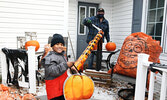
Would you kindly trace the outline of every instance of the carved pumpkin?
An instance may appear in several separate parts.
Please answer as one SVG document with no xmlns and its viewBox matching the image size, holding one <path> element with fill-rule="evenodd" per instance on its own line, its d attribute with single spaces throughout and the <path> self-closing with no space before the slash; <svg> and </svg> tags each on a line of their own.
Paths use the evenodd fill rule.
<svg viewBox="0 0 167 100">
<path fill-rule="evenodd" d="M 29 40 L 31 41 L 27 41 L 25 44 L 25 49 L 28 50 L 28 46 L 35 46 L 36 47 L 35 50 L 36 52 L 38 50 L 40 46 L 38 41 L 34 40 Z"/>
<path fill-rule="evenodd" d="M 25 94 L 22 99 L 23 100 L 36 100 L 36 98 L 31 94 Z"/>
<path fill-rule="evenodd" d="M 94 84 L 93 82 L 88 76 L 84 75 L 73 75 L 68 78 L 67 79 L 64 84 L 64 95 L 66 99 L 67 100 L 79 100 L 86 99 L 90 99 L 94 91 Z"/>
<path fill-rule="evenodd" d="M 113 42 L 108 42 L 105 46 L 106 50 L 109 51 L 114 51 L 116 48 L 116 44 Z"/>
</svg>

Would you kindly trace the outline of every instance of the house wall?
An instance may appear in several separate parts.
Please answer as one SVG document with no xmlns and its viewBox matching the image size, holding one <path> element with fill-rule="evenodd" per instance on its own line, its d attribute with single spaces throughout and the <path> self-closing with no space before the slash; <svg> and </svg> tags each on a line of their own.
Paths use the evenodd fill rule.
<svg viewBox="0 0 167 100">
<path fill-rule="evenodd" d="M 111 33 L 110 31 L 111 41 L 115 43 L 116 43 L 117 49 L 121 49 L 123 43 L 126 37 L 130 35 L 132 32 L 131 33 L 132 24 L 132 20 L 133 4 L 133 0 L 112 0 L 111 15 L 111 23 L 110 21 L 111 25 L 110 24 L 111 28 L 110 29 Z M 115 62 L 118 57 L 119 53 L 115 54 L 117 55 L 114 55 L 113 59 L 115 59 Z"/>
<path fill-rule="evenodd" d="M 117 44 L 117 48 L 121 48 L 125 38 L 129 35 L 131 34 L 132 19 L 133 5 L 133 0 L 112 0 L 112 13 L 111 28 L 111 40 Z"/>
<path fill-rule="evenodd" d="M 43 48 L 46 43 L 47 45 L 48 39 L 48 37 L 53 35 L 55 33 L 59 33 L 63 35 L 64 36 L 68 36 L 64 33 L 65 23 L 63 22 L 67 21 L 65 19 L 67 14 L 65 14 L 66 12 L 65 8 L 66 2 L 68 0 L 39 0 L 41 1 L 35 0 L 0 0 L 0 46 L 1 48 L 6 47 L 12 49 L 16 49 L 17 47 L 17 36 L 25 36 L 25 32 L 37 32 L 37 41 L 39 41 L 40 45 L 40 49 L 37 51 L 39 52 L 43 51 Z M 1 69 L 0 70 L 1 73 Z"/>
<path fill-rule="evenodd" d="M 41 0 L 40 2 L 36 0 L 13 0 L 0 0 L 1 5 L 0 6 L 0 15 L 1 13 L 0 20 L 0 35 L 1 33 L 0 39 L 1 39 L 0 43 L 1 47 L 5 47 L 16 48 L 16 37 L 19 36 L 25 36 L 24 32 L 37 32 L 37 39 L 41 45 L 41 48 L 47 41 L 47 37 L 51 36 L 52 34 L 57 33 L 63 34 L 64 18 L 64 2 L 63 0 Z M 63 8 L 63 9 L 59 9 L 62 8 Z"/>
<path fill-rule="evenodd" d="M 78 1 L 93 3 L 98 3 L 99 7 L 103 7 L 105 10 L 105 17 L 109 22 L 110 31 L 110 35 L 111 41 L 115 42 L 117 46 L 117 49 L 120 49 L 125 38 L 127 35 L 131 34 L 132 12 L 133 0 L 78 0 L 69 0 L 69 8 L 67 12 L 65 7 L 66 3 L 65 0 L 40 0 L 40 2 L 36 0 L 14 0 L 16 1 L 10 0 L 0 0 L 1 5 L 0 6 L 0 40 L 0 44 L 1 48 L 6 47 L 12 49 L 18 48 L 17 47 L 17 36 L 25 36 L 25 32 L 37 32 L 37 40 L 38 40 L 40 44 L 40 49 L 37 51 L 39 52 L 43 51 L 43 48 L 46 43 L 47 45 L 48 37 L 53 35 L 55 33 L 59 33 L 63 35 L 64 36 L 69 38 L 68 45 L 68 52 L 71 56 L 70 61 L 74 61 L 74 54 L 76 57 L 76 52 L 77 24 L 77 17 Z M 64 33 L 64 32 L 66 25 L 68 30 L 69 35 Z M 68 18 L 69 21 L 65 21 L 65 18 Z M 115 58 L 116 61 L 118 55 L 118 53 Z M 69 13 L 68 14 L 68 17 L 66 15 L 65 13 Z M 66 23 L 64 22 L 68 22 L 68 25 Z"/>
</svg>

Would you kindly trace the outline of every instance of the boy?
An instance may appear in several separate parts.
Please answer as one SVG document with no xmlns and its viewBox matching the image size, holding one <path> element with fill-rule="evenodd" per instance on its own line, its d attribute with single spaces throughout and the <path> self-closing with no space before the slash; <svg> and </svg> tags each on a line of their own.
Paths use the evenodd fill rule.
<svg viewBox="0 0 167 100">
<path fill-rule="evenodd" d="M 64 43 L 63 36 L 59 34 L 54 34 L 52 39 L 51 42 L 51 46 L 53 51 L 50 51 L 42 60 L 42 64 L 45 68 L 45 80 L 46 86 L 47 96 L 49 100 L 66 100 L 64 99 L 63 90 L 63 86 L 64 82 L 67 77 L 67 69 L 73 65 L 75 63 L 73 62 L 67 62 L 64 55 Z"/>
</svg>

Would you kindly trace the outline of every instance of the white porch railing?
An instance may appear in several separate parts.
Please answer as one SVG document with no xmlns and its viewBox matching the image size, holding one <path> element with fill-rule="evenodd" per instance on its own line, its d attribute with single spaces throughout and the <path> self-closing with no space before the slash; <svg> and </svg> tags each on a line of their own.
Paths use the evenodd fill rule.
<svg viewBox="0 0 167 100">
<path fill-rule="evenodd" d="M 137 73 L 136 81 L 135 96 L 135 100 L 145 100 L 145 96 L 146 82 L 147 73 L 148 67 L 153 63 L 148 61 L 149 55 L 145 54 L 138 54 L 138 58 Z M 162 76 L 161 89 L 160 100 L 165 100 L 166 94 L 166 77 L 167 69 L 154 67 L 154 69 L 155 69 L 159 70 L 163 72 Z M 153 100 L 154 86 L 155 73 L 153 72 L 151 72 L 150 81 L 149 87 L 149 91 L 148 100 Z"/>
<path fill-rule="evenodd" d="M 35 47 L 33 46 L 29 46 L 28 49 L 28 53 L 27 51 L 28 55 L 28 72 L 29 82 L 25 82 L 24 77 L 23 78 L 21 81 L 17 81 L 19 82 L 19 86 L 22 87 L 30 88 L 29 89 L 29 93 L 36 93 L 36 73 L 35 58 Z M 3 54 L 2 49 L 0 53 L 1 55 L 1 64 L 2 80 L 2 84 L 8 85 L 7 84 L 7 68 L 6 57 L 4 53 Z"/>
</svg>

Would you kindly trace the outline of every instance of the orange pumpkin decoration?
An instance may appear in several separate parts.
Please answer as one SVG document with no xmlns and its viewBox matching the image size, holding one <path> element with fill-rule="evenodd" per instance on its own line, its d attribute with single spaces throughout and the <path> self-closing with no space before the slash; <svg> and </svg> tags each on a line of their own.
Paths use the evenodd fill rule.
<svg viewBox="0 0 167 100">
<path fill-rule="evenodd" d="M 84 75 L 73 75 L 68 78 L 67 79 L 64 84 L 64 95 L 66 99 L 67 100 L 79 100 L 86 99 L 90 99 L 94 91 L 94 83 L 88 76 Z"/>
<path fill-rule="evenodd" d="M 31 94 L 25 94 L 22 99 L 23 100 L 36 100 L 36 98 Z"/>
<path fill-rule="evenodd" d="M 8 91 L 10 89 L 8 87 L 2 84 L 0 84 L 0 91 Z"/>
<path fill-rule="evenodd" d="M 116 48 L 116 44 L 113 42 L 108 42 L 105 46 L 106 50 L 109 51 L 114 51 Z"/>
<path fill-rule="evenodd" d="M 35 46 L 36 47 L 35 50 L 36 52 L 38 50 L 40 46 L 38 41 L 34 40 L 29 40 L 31 41 L 27 41 L 25 44 L 25 49 L 28 50 L 28 46 Z"/>
<path fill-rule="evenodd" d="M 95 45 L 91 47 L 94 48 L 91 50 L 97 50 L 97 46 L 98 42 L 97 43 L 93 43 L 93 41 L 90 41 L 89 44 Z"/>
</svg>

